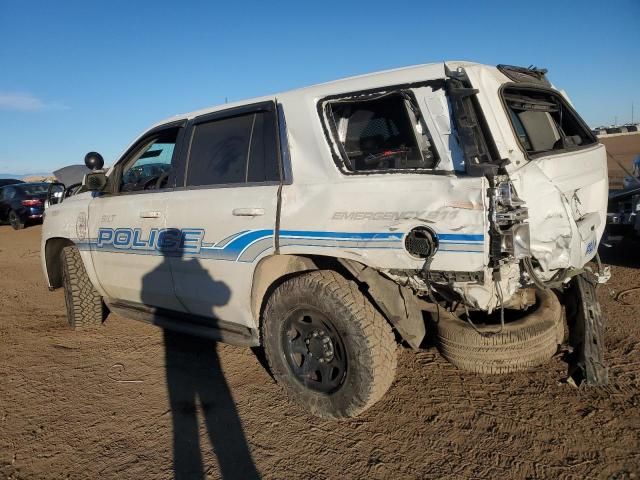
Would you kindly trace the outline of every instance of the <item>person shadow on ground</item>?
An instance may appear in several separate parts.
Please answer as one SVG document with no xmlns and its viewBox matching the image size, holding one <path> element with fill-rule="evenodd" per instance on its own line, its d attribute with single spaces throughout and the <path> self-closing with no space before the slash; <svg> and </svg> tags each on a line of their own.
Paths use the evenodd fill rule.
<svg viewBox="0 0 640 480">
<path fill-rule="evenodd" d="M 198 404 L 201 409 L 209 441 L 216 455 L 221 478 L 259 479 L 229 387 L 222 371 L 215 341 L 192 336 L 164 328 L 164 337 L 166 376 L 173 430 L 173 464 L 175 479 L 203 479 L 208 471 L 203 462 L 200 441 L 198 414 Z M 146 299 L 153 298 L 160 282 L 167 282 L 171 277 L 171 263 L 174 268 L 187 269 L 196 280 L 201 292 L 217 292 L 216 303 L 212 302 L 212 308 L 226 304 L 230 296 L 230 290 L 224 282 L 215 281 L 196 258 L 183 258 L 180 250 L 165 248 L 161 250 L 163 263 L 143 277 L 142 302 L 148 304 Z M 158 325 L 163 324 L 160 314 L 156 314 Z"/>
</svg>

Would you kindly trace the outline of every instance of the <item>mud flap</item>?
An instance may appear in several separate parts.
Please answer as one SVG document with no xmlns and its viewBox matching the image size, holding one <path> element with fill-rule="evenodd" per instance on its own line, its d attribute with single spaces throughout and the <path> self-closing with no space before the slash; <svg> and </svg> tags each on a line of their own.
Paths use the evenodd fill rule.
<svg viewBox="0 0 640 480">
<path fill-rule="evenodd" d="M 573 348 L 573 358 L 569 366 L 569 375 L 579 384 L 583 381 L 590 385 L 606 385 L 608 381 L 608 370 L 604 362 L 604 320 L 599 303 L 596 296 L 597 279 L 591 273 L 586 272 L 574 277 L 567 293 L 568 297 L 567 312 L 569 331 L 569 342 Z"/>
</svg>

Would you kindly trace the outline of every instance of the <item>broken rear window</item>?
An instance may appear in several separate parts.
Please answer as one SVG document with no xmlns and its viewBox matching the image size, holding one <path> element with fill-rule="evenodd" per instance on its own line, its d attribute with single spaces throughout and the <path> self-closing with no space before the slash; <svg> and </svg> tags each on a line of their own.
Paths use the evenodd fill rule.
<svg viewBox="0 0 640 480">
<path fill-rule="evenodd" d="M 503 95 L 513 128 L 524 150 L 532 156 L 552 153 L 589 145 L 596 143 L 594 136 L 577 114 L 562 97 L 554 92 L 536 89 L 530 89 L 515 87 L 504 88 Z"/>
<path fill-rule="evenodd" d="M 438 157 L 430 136 L 418 109 L 410 95 L 404 92 L 390 93 L 338 100 L 327 103 L 325 109 L 333 136 L 347 169 L 354 172 L 380 170 L 432 169 L 438 164 Z"/>
</svg>

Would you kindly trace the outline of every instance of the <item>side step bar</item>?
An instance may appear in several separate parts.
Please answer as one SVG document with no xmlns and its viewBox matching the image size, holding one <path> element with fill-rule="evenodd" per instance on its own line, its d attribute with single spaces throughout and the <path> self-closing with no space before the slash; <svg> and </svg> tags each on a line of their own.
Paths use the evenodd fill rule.
<svg viewBox="0 0 640 480">
<path fill-rule="evenodd" d="M 105 303 L 111 311 L 124 317 L 152 324 L 173 331 L 239 346 L 259 346 L 259 337 L 257 331 L 253 329 L 213 318 L 208 318 L 185 313 L 180 313 L 135 303 L 105 299 Z"/>
</svg>

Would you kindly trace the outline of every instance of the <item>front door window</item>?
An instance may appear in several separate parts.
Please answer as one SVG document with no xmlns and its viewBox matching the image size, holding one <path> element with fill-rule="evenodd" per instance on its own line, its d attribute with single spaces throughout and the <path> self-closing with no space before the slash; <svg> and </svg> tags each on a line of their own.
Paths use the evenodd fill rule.
<svg viewBox="0 0 640 480">
<path fill-rule="evenodd" d="M 170 129 L 149 141 L 141 149 L 136 152 L 123 168 L 122 178 L 120 184 L 120 192 L 126 192 L 144 190 L 154 190 L 163 188 L 167 186 L 177 135 L 178 129 Z"/>
</svg>

